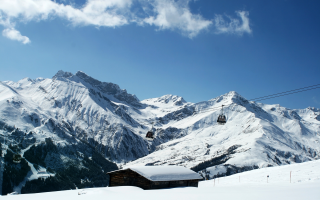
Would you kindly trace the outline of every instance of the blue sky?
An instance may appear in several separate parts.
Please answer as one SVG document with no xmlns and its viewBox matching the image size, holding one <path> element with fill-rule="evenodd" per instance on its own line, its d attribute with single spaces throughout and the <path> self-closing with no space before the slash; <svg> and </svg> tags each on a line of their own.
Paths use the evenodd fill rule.
<svg viewBox="0 0 320 200">
<path fill-rule="evenodd" d="M 142 99 L 157 97 L 167 94 L 179 95 L 191 102 L 205 101 L 231 91 L 236 91 L 248 99 L 267 95 L 320 83 L 320 11 L 320 1 L 271 0 L 267 1 L 246 0 L 199 0 L 195 1 L 189 0 L 76 0 L 0 0 L 0 80 L 8 80 L 17 81 L 25 77 L 35 78 L 39 77 L 50 78 L 60 69 L 74 73 L 80 70 L 101 81 L 116 83 L 122 88 Z M 320 107 L 320 89 L 302 93 L 264 101 L 264 103 L 277 104 L 291 108 Z"/>
</svg>

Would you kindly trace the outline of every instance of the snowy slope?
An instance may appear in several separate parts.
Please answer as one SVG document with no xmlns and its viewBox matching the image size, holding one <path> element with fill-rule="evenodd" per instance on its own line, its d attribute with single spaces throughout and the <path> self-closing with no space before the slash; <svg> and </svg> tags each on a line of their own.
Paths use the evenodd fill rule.
<svg viewBox="0 0 320 200">
<path fill-rule="evenodd" d="M 220 186 L 224 186 L 240 184 L 255 185 L 265 185 L 290 184 L 290 172 L 291 174 L 291 184 L 308 183 L 320 182 L 320 159 L 315 161 L 309 161 L 307 162 L 288 165 L 275 167 L 271 167 L 260 169 L 253 170 L 232 175 L 224 177 L 216 178 L 215 180 L 205 181 L 201 182 L 201 186 L 204 187 L 208 186 L 210 187 L 214 185 L 218 187 Z M 214 167 L 208 171 L 215 171 Z"/>
<path fill-rule="evenodd" d="M 52 79 L 47 79 L 39 78 L 35 80 L 28 78 L 23 79 L 17 82 L 6 81 L 1 83 L 0 88 L 1 94 L 4 94 L 0 100 L 0 119 L 9 125 L 18 127 L 22 130 L 32 131 L 36 133 L 37 140 L 43 141 L 46 137 L 50 137 L 62 144 L 68 145 L 71 143 L 53 132 L 53 127 L 59 127 L 69 137 L 74 137 L 88 142 L 101 152 L 109 159 L 118 163 L 123 163 L 140 158 L 148 154 L 155 149 L 157 145 L 181 136 L 181 133 L 168 129 L 162 136 L 153 143 L 146 140 L 144 137 L 147 131 L 151 128 L 151 124 L 159 117 L 169 115 L 173 112 L 192 105 L 192 103 L 188 103 L 180 97 L 171 95 L 166 95 L 162 97 L 143 101 L 140 102 L 138 98 L 128 93 L 115 84 L 102 82 L 94 79 L 82 72 L 78 72 L 74 75 L 68 72 L 59 71 Z M 156 123 L 154 128 L 161 128 L 162 124 Z"/>
<path fill-rule="evenodd" d="M 204 170 L 209 167 L 219 165 L 222 171 L 219 175 L 230 174 L 251 169 L 258 168 L 303 162 L 320 158 L 320 124 L 318 117 L 320 114 L 319 109 L 313 108 L 309 108 L 302 110 L 293 110 L 282 107 L 278 105 L 267 105 L 248 101 L 235 92 L 231 92 L 217 98 L 192 105 L 194 110 L 198 111 L 215 108 L 206 112 L 187 116 L 181 119 L 172 120 L 163 125 L 163 129 L 175 128 L 186 136 L 160 145 L 157 147 L 156 151 L 147 156 L 127 164 L 126 166 L 139 165 L 181 165 L 192 169 L 196 171 Z M 228 122 L 224 125 L 217 124 L 216 119 L 220 112 L 217 108 L 223 105 L 228 105 L 224 109 Z"/>
<path fill-rule="evenodd" d="M 7 82 L 7 86 L 3 83 L 3 87 L 12 87 L 17 93 L 10 98 L 6 98 L 5 101 L 1 101 L 2 105 L 0 112 L 1 118 L 10 125 L 14 125 L 24 130 L 32 130 L 35 132 L 45 132 L 44 137 L 54 137 L 62 143 L 66 142 L 64 138 L 58 137 L 45 125 L 49 120 L 56 126 L 61 127 L 67 134 L 77 136 L 82 139 L 90 141 L 95 145 L 95 141 L 100 144 L 102 149 L 108 142 L 108 147 L 104 150 L 108 157 L 117 161 L 135 159 L 149 153 L 143 140 L 138 140 L 136 134 L 133 134 L 128 125 L 136 127 L 136 131 L 145 129 L 138 129 L 138 123 L 127 114 L 127 112 L 137 112 L 129 106 L 136 105 L 140 105 L 138 99 L 133 95 L 127 94 L 125 90 L 121 90 L 116 84 L 110 84 L 97 83 L 79 71 L 76 76 L 69 73 L 64 73 L 60 71 L 55 75 L 53 79 L 46 79 L 37 82 L 27 78 L 22 80 L 17 83 Z M 125 149 L 123 156 L 116 152 L 122 145 L 133 147 L 135 149 Z M 122 134 L 125 134 L 130 138 L 122 144 Z M 9 110 L 14 111 L 15 115 L 9 114 Z M 105 134 L 105 132 L 112 132 L 112 134 Z M 19 107 L 16 102 L 20 102 Z M 141 149 L 137 150 L 138 146 Z"/>
<path fill-rule="evenodd" d="M 35 194 L 12 195 L 5 197 L 9 200 L 18 200 L 23 199 L 32 200 L 45 199 L 49 200 L 58 199 L 62 200 L 73 199 L 94 199 L 98 200 L 103 199 L 119 199 L 146 200 L 151 198 L 157 200 L 170 199 L 185 199 L 189 200 L 200 199 L 251 200 L 267 200 L 271 199 L 278 200 L 288 199 L 293 200 L 302 200 L 300 199 L 317 200 L 320 198 L 320 170 L 319 172 L 320 164 L 319 160 L 298 164 L 293 164 L 289 166 L 273 167 L 262 169 L 254 170 L 227 177 L 222 177 L 216 180 L 204 181 L 200 182 L 198 188 L 190 187 L 186 187 L 157 190 L 143 190 L 139 188 L 127 186 L 119 187 L 112 187 L 85 189 Z M 292 170 L 292 183 L 289 182 L 289 174 Z M 270 176 L 267 184 L 266 175 Z"/>
</svg>

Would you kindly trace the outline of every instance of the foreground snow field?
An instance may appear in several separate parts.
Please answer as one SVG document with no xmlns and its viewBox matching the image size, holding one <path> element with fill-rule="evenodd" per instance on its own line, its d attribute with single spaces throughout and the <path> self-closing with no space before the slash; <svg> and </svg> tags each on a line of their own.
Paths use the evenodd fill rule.
<svg viewBox="0 0 320 200">
<path fill-rule="evenodd" d="M 50 200 L 91 199 L 100 200 L 111 199 L 115 200 L 122 199 L 139 200 L 162 199 L 204 199 L 243 200 L 273 200 L 282 199 L 299 200 L 303 199 L 308 200 L 320 200 L 320 160 L 284 166 L 259 169 L 224 177 L 214 180 L 200 182 L 199 188 L 191 188 L 193 187 L 156 190 L 143 190 L 139 188 L 127 186 L 121 187 L 115 187 L 97 188 L 45 193 L 5 196 L 0 197 L 9 200 Z M 292 180 L 290 184 L 290 170 L 292 173 Z M 267 175 L 269 175 L 268 184 L 267 181 Z"/>
</svg>

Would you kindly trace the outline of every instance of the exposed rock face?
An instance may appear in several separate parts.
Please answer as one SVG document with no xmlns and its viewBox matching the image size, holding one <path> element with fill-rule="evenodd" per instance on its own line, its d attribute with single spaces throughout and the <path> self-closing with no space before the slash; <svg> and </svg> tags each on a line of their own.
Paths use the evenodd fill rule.
<svg viewBox="0 0 320 200">
<path fill-rule="evenodd" d="M 74 75 L 70 72 L 65 72 L 61 70 L 59 70 L 52 78 L 52 79 L 56 80 L 54 79 L 61 78 L 68 78 L 73 76 Z"/>
<path fill-rule="evenodd" d="M 123 90 L 116 84 L 104 82 L 101 82 L 89 76 L 83 72 L 79 71 L 75 74 L 75 75 L 91 85 L 93 87 L 99 89 L 102 93 L 106 93 L 107 94 L 112 95 L 119 100 L 125 102 L 134 106 L 138 106 L 140 105 L 139 100 L 135 95 L 128 94 L 126 90 L 124 88 Z"/>
</svg>

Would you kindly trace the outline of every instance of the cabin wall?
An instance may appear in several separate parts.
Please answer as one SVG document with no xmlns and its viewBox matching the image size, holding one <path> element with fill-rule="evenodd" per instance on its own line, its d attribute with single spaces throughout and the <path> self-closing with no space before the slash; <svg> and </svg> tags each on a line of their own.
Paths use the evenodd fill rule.
<svg viewBox="0 0 320 200">
<path fill-rule="evenodd" d="M 170 186 L 170 181 L 152 181 L 151 184 L 150 189 L 156 189 L 169 188 Z"/>
<path fill-rule="evenodd" d="M 151 182 L 151 189 L 158 189 L 165 188 L 182 187 L 188 187 L 186 186 L 193 187 L 198 187 L 198 180 L 182 180 L 178 181 L 157 181 Z"/>
<path fill-rule="evenodd" d="M 188 182 L 188 186 L 193 187 L 198 187 L 199 180 L 189 180 Z"/>
<path fill-rule="evenodd" d="M 139 174 L 129 169 L 125 170 L 123 170 L 110 173 L 109 174 L 110 178 L 109 187 L 122 186 L 136 186 L 146 190 L 147 189 L 160 189 L 164 188 L 183 187 L 198 187 L 198 181 L 200 180 L 189 180 L 169 181 L 151 181 L 147 179 Z"/>
<path fill-rule="evenodd" d="M 135 186 L 139 187 L 143 189 L 150 189 L 151 181 L 150 181 L 144 177 L 137 173 L 129 169 L 127 170 L 123 170 L 115 172 L 109 174 L 110 176 L 110 178 L 109 187 L 120 186 Z"/>
</svg>

